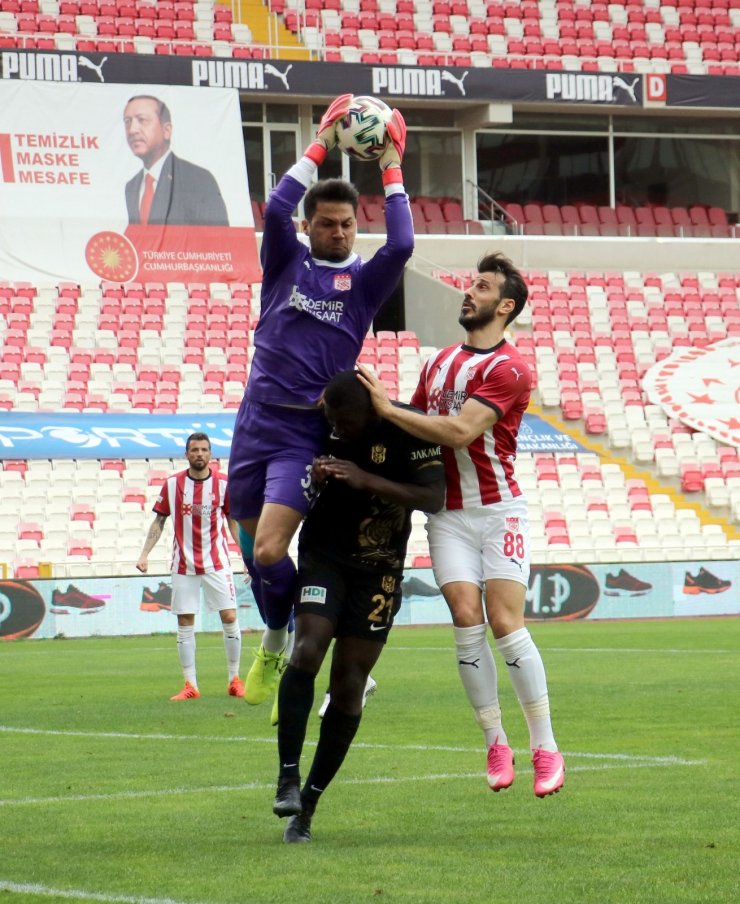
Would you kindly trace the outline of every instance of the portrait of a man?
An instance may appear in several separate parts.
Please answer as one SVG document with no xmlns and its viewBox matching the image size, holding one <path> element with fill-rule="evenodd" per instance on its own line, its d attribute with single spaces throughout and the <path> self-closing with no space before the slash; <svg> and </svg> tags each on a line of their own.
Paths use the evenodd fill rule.
<svg viewBox="0 0 740 904">
<path fill-rule="evenodd" d="M 125 107 L 123 119 L 127 141 L 132 152 L 141 162 L 143 168 L 125 185 L 125 196 L 130 224 L 151 225 L 196 225 L 229 226 L 226 207 L 215 178 L 208 170 L 176 156 L 171 149 L 173 126 L 170 110 L 162 100 L 152 95 L 138 95 L 129 99 Z"/>
</svg>

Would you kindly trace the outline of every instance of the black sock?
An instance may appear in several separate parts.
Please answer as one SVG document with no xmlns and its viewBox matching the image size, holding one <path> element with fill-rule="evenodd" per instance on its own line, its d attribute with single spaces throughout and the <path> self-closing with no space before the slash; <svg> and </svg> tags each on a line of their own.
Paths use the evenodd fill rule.
<svg viewBox="0 0 740 904">
<path fill-rule="evenodd" d="M 337 709 L 330 703 L 326 711 L 321 724 L 319 740 L 311 768 L 301 795 L 305 809 L 311 816 L 321 794 L 333 779 L 341 766 L 358 729 L 362 716 L 345 714 Z"/>
<path fill-rule="evenodd" d="M 307 724 L 314 698 L 315 675 L 298 669 L 289 664 L 286 668 L 279 685 L 278 694 L 278 707 L 279 719 L 277 736 L 281 778 L 298 778 L 300 757 L 305 739 Z"/>
</svg>

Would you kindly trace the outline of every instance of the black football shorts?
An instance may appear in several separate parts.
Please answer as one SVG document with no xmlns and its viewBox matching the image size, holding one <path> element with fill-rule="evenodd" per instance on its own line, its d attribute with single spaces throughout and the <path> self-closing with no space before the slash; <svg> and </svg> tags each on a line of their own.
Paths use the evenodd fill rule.
<svg viewBox="0 0 740 904">
<path fill-rule="evenodd" d="M 300 558 L 295 607 L 295 614 L 310 613 L 326 617 L 335 625 L 335 637 L 357 637 L 385 643 L 394 619 L 400 608 L 402 599 L 401 588 L 402 572 L 369 571 L 338 563 L 312 555 L 305 555 Z"/>
</svg>

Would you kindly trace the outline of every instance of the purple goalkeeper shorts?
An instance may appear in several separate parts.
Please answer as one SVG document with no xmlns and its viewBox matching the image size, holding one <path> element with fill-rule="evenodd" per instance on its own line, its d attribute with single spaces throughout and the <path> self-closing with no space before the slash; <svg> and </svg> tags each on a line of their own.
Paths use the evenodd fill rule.
<svg viewBox="0 0 740 904">
<path fill-rule="evenodd" d="M 244 399 L 237 415 L 228 466 L 228 481 L 231 517 L 237 520 L 258 517 L 265 502 L 283 504 L 305 515 L 312 499 L 310 472 L 313 459 L 324 450 L 329 428 L 322 411 L 283 407 L 252 402 Z"/>
</svg>

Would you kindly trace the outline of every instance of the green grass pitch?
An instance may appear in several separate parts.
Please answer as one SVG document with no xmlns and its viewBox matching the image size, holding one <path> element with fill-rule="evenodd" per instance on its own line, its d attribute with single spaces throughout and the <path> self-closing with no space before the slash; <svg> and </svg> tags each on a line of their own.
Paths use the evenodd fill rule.
<svg viewBox="0 0 740 904">
<path fill-rule="evenodd" d="M 493 795 L 485 784 L 483 743 L 457 676 L 450 627 L 396 628 L 374 674 L 379 684 L 345 765 L 316 812 L 312 845 L 283 845 L 281 822 L 270 813 L 277 768 L 275 732 L 269 725 L 270 704 L 254 708 L 227 696 L 222 636 L 198 635 L 199 700 L 173 704 L 168 697 L 182 686 L 173 636 L 11 642 L 0 645 L 0 904 L 91 901 L 154 904 L 354 904 L 365 901 L 392 904 L 625 904 L 736 903 L 740 897 L 740 619 L 699 619 L 643 622 L 583 622 L 531 625 L 547 667 L 555 732 L 566 759 L 566 784 L 560 795 L 535 799 L 524 720 L 498 657 L 504 724 L 517 756 L 517 780 L 510 790 Z M 321 674 L 304 757 L 304 774 L 317 737 L 316 709 L 326 686 Z M 245 673 L 258 636 L 244 635 Z"/>
</svg>

